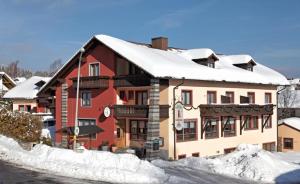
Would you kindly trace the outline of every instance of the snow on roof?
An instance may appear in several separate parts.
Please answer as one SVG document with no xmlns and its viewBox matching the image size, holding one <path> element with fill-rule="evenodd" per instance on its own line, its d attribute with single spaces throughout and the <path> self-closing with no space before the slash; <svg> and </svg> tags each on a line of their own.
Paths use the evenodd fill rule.
<svg viewBox="0 0 300 184">
<path fill-rule="evenodd" d="M 26 79 L 25 77 L 18 77 L 14 79 L 14 80 L 17 85 L 27 80 Z"/>
<path fill-rule="evenodd" d="M 300 84 L 300 79 L 298 78 L 294 78 L 296 79 L 291 79 L 289 80 L 290 84 Z"/>
<path fill-rule="evenodd" d="M 292 117 L 290 118 L 282 119 L 278 121 L 278 125 L 285 124 L 297 129 L 300 131 L 300 118 L 296 117 Z"/>
<path fill-rule="evenodd" d="M 232 65 L 234 63 L 236 63 L 237 58 L 247 59 L 247 57 L 236 57 L 233 61 L 231 57 L 223 57 L 223 62 L 216 62 L 217 68 L 211 68 L 196 63 L 191 60 L 173 52 L 150 48 L 142 46 L 119 39 L 105 35 L 96 35 L 95 38 L 121 55 L 154 76 L 155 77 L 164 78 L 168 77 L 180 79 L 181 78 L 200 80 L 219 81 L 266 84 L 279 85 L 283 85 L 288 84 L 287 79 L 279 73 L 269 68 L 257 63 L 253 72 L 244 70 Z M 196 49 L 194 51 L 200 51 L 202 50 Z"/>
<path fill-rule="evenodd" d="M 249 55 L 227 55 L 223 56 L 226 57 L 230 60 L 232 64 L 245 64 L 250 62 L 251 61 L 255 63 L 253 64 L 257 64 L 253 58 Z"/>
<path fill-rule="evenodd" d="M 197 49 L 191 49 L 183 51 L 179 55 L 187 59 L 191 60 L 195 59 L 199 59 L 208 58 L 213 55 L 214 56 L 217 58 L 218 58 L 215 53 L 211 49 L 207 48 L 201 48 Z"/>
<path fill-rule="evenodd" d="M 15 99 L 13 98 L 29 99 L 33 99 L 37 97 L 36 95 L 40 88 L 34 84 L 38 83 L 37 82 L 43 81 L 47 82 L 52 78 L 48 77 L 44 77 L 34 76 L 32 77 L 18 85 L 6 93 L 3 98 L 10 98 Z"/>
</svg>

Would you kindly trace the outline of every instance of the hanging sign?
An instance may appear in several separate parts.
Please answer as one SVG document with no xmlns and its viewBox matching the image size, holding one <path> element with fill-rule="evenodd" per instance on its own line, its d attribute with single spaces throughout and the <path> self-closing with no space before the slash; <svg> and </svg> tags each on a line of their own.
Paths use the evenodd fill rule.
<svg viewBox="0 0 300 184">
<path fill-rule="evenodd" d="M 183 110 L 183 105 L 179 103 L 178 102 L 175 106 L 175 126 L 176 130 L 180 131 L 181 130 L 184 128 Z"/>
<path fill-rule="evenodd" d="M 105 118 L 106 116 L 106 118 L 110 116 L 111 112 L 110 108 L 109 107 L 105 107 L 104 109 L 104 113 L 103 111 Z"/>
</svg>

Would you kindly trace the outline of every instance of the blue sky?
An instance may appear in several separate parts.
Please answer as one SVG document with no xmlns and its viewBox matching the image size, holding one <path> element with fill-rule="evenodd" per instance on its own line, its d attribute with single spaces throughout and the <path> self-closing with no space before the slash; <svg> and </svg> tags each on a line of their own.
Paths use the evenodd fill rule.
<svg viewBox="0 0 300 184">
<path fill-rule="evenodd" d="M 289 77 L 300 77 L 300 1 L 296 0 L 253 0 L 249 1 L 235 0 L 179 0 L 167 1 L 155 0 L 151 1 L 145 0 L 53 0 L 0 0 L 0 64 L 6 64 L 15 60 L 20 60 L 22 67 L 34 70 L 46 70 L 55 59 L 61 59 L 65 63 L 79 47 L 95 34 L 106 34 L 127 40 L 149 43 L 152 36 L 168 36 L 170 46 L 185 48 L 212 48 L 216 53 L 233 54 L 250 54 L 259 62 L 277 70 Z"/>
</svg>

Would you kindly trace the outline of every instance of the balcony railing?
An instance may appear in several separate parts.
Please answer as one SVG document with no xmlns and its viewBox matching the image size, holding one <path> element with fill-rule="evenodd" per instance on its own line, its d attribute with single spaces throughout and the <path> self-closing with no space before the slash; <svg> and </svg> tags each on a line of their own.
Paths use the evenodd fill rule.
<svg viewBox="0 0 300 184">
<path fill-rule="evenodd" d="M 114 116 L 119 118 L 120 117 L 126 117 L 143 118 L 148 118 L 149 110 L 149 106 L 147 105 L 115 105 L 114 108 Z M 168 118 L 169 116 L 169 105 L 160 105 L 160 118 Z"/>
<path fill-rule="evenodd" d="M 257 105 L 253 104 L 249 105 L 239 105 L 235 104 L 233 105 L 200 105 L 201 116 L 231 116 L 250 115 L 272 115 L 274 106 L 273 104 L 261 105 Z"/>
<path fill-rule="evenodd" d="M 109 77 L 105 76 L 89 76 L 87 77 L 80 77 L 80 81 L 79 88 L 82 89 L 98 89 L 100 88 L 105 89 L 109 87 Z M 76 88 L 77 86 L 77 78 L 73 78 L 71 79 L 73 82 L 73 87 Z"/>
<path fill-rule="evenodd" d="M 114 77 L 114 87 L 126 87 L 143 86 L 149 86 L 150 84 L 150 78 L 145 75 L 128 75 L 124 76 L 118 76 Z"/>
</svg>

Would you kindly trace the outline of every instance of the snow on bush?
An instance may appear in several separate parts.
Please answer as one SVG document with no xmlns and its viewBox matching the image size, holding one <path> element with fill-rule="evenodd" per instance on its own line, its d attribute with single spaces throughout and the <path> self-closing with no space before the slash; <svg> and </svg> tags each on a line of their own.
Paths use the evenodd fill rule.
<svg viewBox="0 0 300 184">
<path fill-rule="evenodd" d="M 191 157 L 177 161 L 173 162 L 168 162 L 160 160 L 153 161 L 154 165 L 162 167 L 174 167 L 178 166 L 201 170 L 204 170 L 216 173 L 221 174 L 248 179 L 267 182 L 281 181 L 287 182 L 287 181 L 291 182 L 300 181 L 300 171 L 292 176 L 284 177 L 284 174 L 290 172 L 300 169 L 300 166 L 285 161 L 281 159 L 277 156 L 270 152 L 263 150 L 256 145 L 242 144 L 237 147 L 236 151 L 226 155 L 213 158 L 201 158 Z"/>
<path fill-rule="evenodd" d="M 114 154 L 109 152 L 105 152 L 86 150 L 82 153 L 77 153 L 72 150 L 54 148 L 41 144 L 37 145 L 30 151 L 26 151 L 21 148 L 16 141 L 10 138 L 0 135 L 0 159 L 22 165 L 28 168 L 32 168 L 36 170 L 40 170 L 49 171 L 55 174 L 71 177 L 81 178 L 116 183 L 162 183 L 168 179 L 168 177 L 163 170 L 146 161 L 142 161 L 135 156 L 130 154 Z"/>
</svg>

